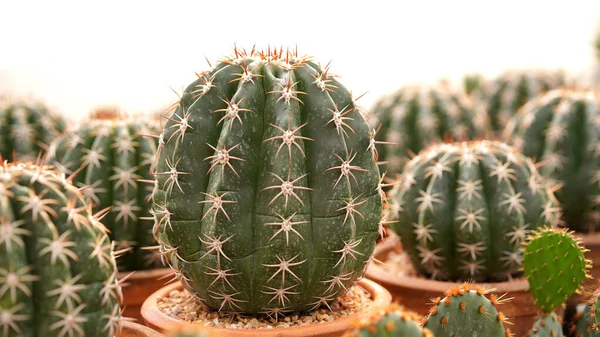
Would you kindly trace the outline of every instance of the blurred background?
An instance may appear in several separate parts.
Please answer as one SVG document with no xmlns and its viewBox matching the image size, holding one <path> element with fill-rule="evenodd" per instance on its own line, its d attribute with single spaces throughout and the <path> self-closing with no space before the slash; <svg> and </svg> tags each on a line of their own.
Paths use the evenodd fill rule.
<svg viewBox="0 0 600 337">
<path fill-rule="evenodd" d="M 104 1 L 95 3 L 76 1 L 0 1 L 0 42 L 0 92 L 37 97 L 72 119 L 81 119 L 97 106 L 114 105 L 133 113 L 158 112 L 177 98 L 169 87 L 178 91 L 195 79 L 194 72 L 207 68 L 205 57 L 212 62 L 231 53 L 234 43 L 243 48 L 275 46 L 299 48 L 301 54 L 313 55 L 321 63 L 332 61 L 332 71 L 340 75 L 343 83 L 358 95 L 368 91 L 361 103 L 368 108 L 381 95 L 390 92 L 407 83 L 429 83 L 444 78 L 459 84 L 465 74 L 479 73 L 485 76 L 494 76 L 508 69 L 538 68 L 563 69 L 567 77 L 585 85 L 593 84 L 599 70 L 593 43 L 600 26 L 600 1 L 521 1 L 513 0 L 497 2 L 471 1 L 373 1 L 349 2 L 305 1 Z"/>
</svg>

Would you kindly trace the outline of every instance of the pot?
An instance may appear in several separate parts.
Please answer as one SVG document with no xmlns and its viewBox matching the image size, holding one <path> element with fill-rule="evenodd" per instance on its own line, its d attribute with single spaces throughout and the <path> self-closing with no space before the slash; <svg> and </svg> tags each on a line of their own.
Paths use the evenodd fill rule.
<svg viewBox="0 0 600 337">
<path fill-rule="evenodd" d="M 156 331 L 139 324 L 126 321 L 122 321 L 122 328 L 121 333 L 119 337 L 165 337 L 164 335 Z"/>
<path fill-rule="evenodd" d="M 173 270 L 169 268 L 160 268 L 158 269 L 144 270 L 136 271 L 125 281 L 125 285 L 122 289 L 123 293 L 123 299 L 122 308 L 123 306 L 122 316 L 136 319 L 139 323 L 144 321 L 141 315 L 141 307 L 146 298 L 166 284 L 170 279 L 169 275 L 173 274 Z M 118 276 L 119 281 L 132 272 L 120 272 Z"/>
<path fill-rule="evenodd" d="M 339 337 L 348 331 L 354 328 L 355 323 L 360 319 L 370 314 L 371 310 L 342 317 L 331 322 L 286 328 L 264 329 L 237 329 L 208 327 L 183 321 L 168 315 L 159 310 L 157 303 L 157 299 L 168 296 L 172 290 L 183 290 L 182 284 L 179 282 L 161 288 L 151 295 L 143 304 L 141 312 L 147 326 L 165 333 L 169 333 L 182 330 L 194 330 L 206 332 L 210 337 L 246 337 L 259 335 L 262 337 Z M 387 307 L 391 301 L 391 294 L 384 288 L 371 280 L 363 279 L 357 282 L 360 286 L 370 293 L 374 302 L 370 308 L 376 308 Z"/>
</svg>

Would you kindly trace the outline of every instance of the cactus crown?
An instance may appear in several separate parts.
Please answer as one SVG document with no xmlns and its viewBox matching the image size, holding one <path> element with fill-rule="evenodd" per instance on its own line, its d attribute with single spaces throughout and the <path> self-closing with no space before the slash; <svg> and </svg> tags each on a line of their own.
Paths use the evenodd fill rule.
<svg viewBox="0 0 600 337">
<path fill-rule="evenodd" d="M 523 260 L 523 269 L 530 286 L 530 290 L 538 307 L 545 313 L 550 313 L 560 306 L 571 295 L 579 289 L 585 278 L 590 278 L 586 271 L 591 265 L 591 261 L 585 259 L 584 254 L 585 250 L 580 244 L 580 240 L 573 237 L 571 232 L 565 229 L 541 228 L 530 235 L 524 247 Z"/>
<path fill-rule="evenodd" d="M 235 49 L 233 57 L 225 58 L 187 87 L 170 115 L 160 138 L 153 211 L 156 216 L 156 231 L 164 254 L 188 291 L 202 299 L 209 307 L 219 310 L 274 314 L 291 311 L 309 310 L 329 303 L 361 277 L 373 250 L 381 220 L 382 202 L 373 133 L 351 94 L 334 76 L 307 57 L 284 51 L 251 52 Z"/>
<path fill-rule="evenodd" d="M 493 289 L 488 289 L 468 283 L 453 287 L 446 292 L 444 298 L 437 298 L 433 300 L 433 305 L 428 316 L 423 319 L 424 327 L 430 329 L 435 337 L 468 336 L 480 336 L 501 337 L 510 336 L 510 330 L 504 327 L 504 323 L 508 322 L 505 316 L 497 310 L 496 306 L 511 300 L 491 294 L 486 297 Z"/>
<path fill-rule="evenodd" d="M 419 323 L 420 317 L 416 314 L 406 310 L 397 304 L 392 304 L 386 308 L 376 308 L 369 313 L 368 317 L 358 320 L 355 325 L 355 329 L 346 333 L 343 337 L 381 337 L 392 336 L 415 337 L 433 337 L 431 331 L 422 328 Z"/>
<path fill-rule="evenodd" d="M 71 182 L 51 167 L 26 163 L 5 163 L 0 165 L 0 329 L 7 336 L 58 336 L 112 337 L 119 327 L 121 291 L 117 280 L 116 255 L 108 238 L 106 229 L 91 212 L 91 207 L 85 202 L 81 193 Z"/>
<path fill-rule="evenodd" d="M 494 141 L 476 141 L 434 145 L 421 152 L 406 165 L 400 179 L 389 194 L 390 209 L 388 213 L 391 220 L 397 220 L 389 226 L 401 237 L 403 248 L 409 255 L 416 270 L 425 275 L 442 280 L 466 280 L 473 279 L 477 281 L 505 280 L 517 274 L 521 266 L 521 244 L 531 230 L 559 220 L 560 210 L 551 190 L 546 186 L 531 160 L 506 144 Z"/>
</svg>

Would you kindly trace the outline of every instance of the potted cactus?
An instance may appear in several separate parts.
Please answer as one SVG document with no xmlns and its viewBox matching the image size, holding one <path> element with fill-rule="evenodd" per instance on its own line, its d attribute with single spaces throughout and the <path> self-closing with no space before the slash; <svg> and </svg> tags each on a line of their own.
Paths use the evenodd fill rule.
<svg viewBox="0 0 600 337">
<path fill-rule="evenodd" d="M 527 281 L 521 277 L 520 269 L 522 265 L 521 245 L 531 231 L 543 226 L 557 223 L 560 215 L 558 204 L 552 192 L 537 171 L 532 161 L 510 146 L 497 141 L 475 141 L 434 145 L 424 150 L 407 164 L 399 181 L 388 194 L 388 216 L 389 228 L 400 237 L 402 250 L 408 257 L 417 275 L 400 275 L 386 270 L 387 257 L 399 245 L 392 236 L 376 250 L 375 258 L 384 264 L 370 264 L 366 276 L 389 289 L 394 297 L 410 309 L 425 315 L 428 309 L 422 298 L 431 298 L 451 287 L 449 283 L 473 280 L 501 293 L 510 293 L 514 300 L 506 304 L 503 311 L 509 317 L 513 318 L 517 335 L 525 333 L 536 316 L 537 309 L 529 292 Z"/>
<path fill-rule="evenodd" d="M 87 200 L 92 203 L 96 212 L 101 212 L 111 239 L 116 241 L 118 250 L 129 250 L 119 260 L 119 279 L 129 278 L 123 289 L 124 297 L 124 316 L 143 320 L 140 313 L 141 305 L 147 297 L 166 283 L 172 271 L 163 265 L 157 252 L 148 249 L 157 245 L 152 229 L 154 225 L 154 219 L 150 211 L 151 206 L 150 197 L 154 180 L 151 173 L 157 145 L 154 139 L 143 136 L 157 132 L 159 126 L 140 118 L 122 115 L 114 108 L 102 108 L 93 112 L 88 120 L 83 121 L 72 131 L 53 141 L 48 152 L 48 160 L 69 175 L 75 184 L 80 187 Z"/>
<path fill-rule="evenodd" d="M 561 204 L 563 212 L 562 220 L 568 228 L 575 231 L 582 239 L 583 245 L 590 250 L 586 256 L 597 263 L 590 273 L 596 279 L 600 277 L 600 234 L 598 230 L 600 223 L 600 148 L 598 144 L 600 140 L 600 96 L 594 91 L 571 89 L 557 89 L 541 95 L 527 103 L 506 127 L 504 138 L 509 141 L 525 155 L 537 159 L 540 173 L 552 184 L 560 187 L 556 192 L 556 196 Z M 591 286 L 593 281 L 588 281 L 584 285 Z M 578 302 L 582 299 L 574 299 Z"/>
<path fill-rule="evenodd" d="M 162 253 L 181 282 L 158 292 L 184 288 L 198 301 L 214 312 L 234 312 L 257 316 L 269 315 L 275 319 L 327 307 L 338 296 L 345 293 L 363 276 L 379 234 L 383 203 L 372 132 L 350 92 L 331 74 L 308 57 L 281 50 L 247 51 L 236 49 L 234 55 L 218 62 L 211 70 L 198 74 L 198 79 L 186 88 L 160 135 L 153 204 L 157 233 Z M 338 336 L 351 327 L 350 321 L 361 312 L 332 322 L 280 329 L 260 330 L 261 335 L 296 336 Z M 141 309 L 146 322 L 164 332 L 185 323 L 160 311 L 156 304 L 157 296 L 151 296 Z M 371 281 L 362 280 L 357 283 L 368 290 L 376 302 L 389 303 L 389 294 Z M 228 335 L 255 334 L 257 330 L 225 329 Z"/>
<path fill-rule="evenodd" d="M 397 304 L 392 304 L 386 308 L 379 308 L 375 310 L 369 315 L 357 321 L 355 329 L 346 333 L 343 337 L 391 337 L 395 336 L 410 337 L 434 337 L 430 330 L 421 326 L 421 317 L 416 313 L 408 311 Z"/>
<path fill-rule="evenodd" d="M 0 98 L 0 158 L 7 160 L 11 160 L 15 159 L 24 161 L 29 160 L 33 160 L 40 155 L 44 153 L 51 141 L 65 131 L 66 127 L 66 123 L 61 116 L 50 111 L 42 103 L 32 100 L 4 98 Z"/>
</svg>

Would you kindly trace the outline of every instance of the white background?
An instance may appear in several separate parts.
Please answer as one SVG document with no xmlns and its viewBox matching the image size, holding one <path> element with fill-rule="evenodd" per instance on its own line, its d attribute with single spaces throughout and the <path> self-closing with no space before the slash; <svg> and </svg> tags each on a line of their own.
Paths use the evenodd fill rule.
<svg viewBox="0 0 600 337">
<path fill-rule="evenodd" d="M 368 107 L 381 95 L 409 82 L 431 82 L 443 77 L 458 82 L 463 74 L 477 72 L 492 76 L 508 68 L 563 68 L 573 77 L 589 79 L 595 69 L 593 45 L 594 35 L 600 26 L 600 0 L 545 1 L 529 0 L 477 1 L 377 1 L 371 0 L 329 1 L 324 0 L 236 1 L 229 0 L 193 1 L 63 1 L 16 1 L 0 0 L 0 94 L 33 95 L 74 119 L 82 118 L 96 106 L 114 104 L 130 112 L 154 112 L 171 103 L 176 97 L 169 88 L 181 89 L 194 79 L 193 72 L 205 69 L 205 56 L 212 61 L 231 52 L 234 43 L 244 48 L 273 46 L 298 47 L 302 53 L 309 54 L 322 63 L 332 62 L 332 71 L 342 76 L 342 82 L 357 94 L 369 91 L 361 103 Z"/>
</svg>

